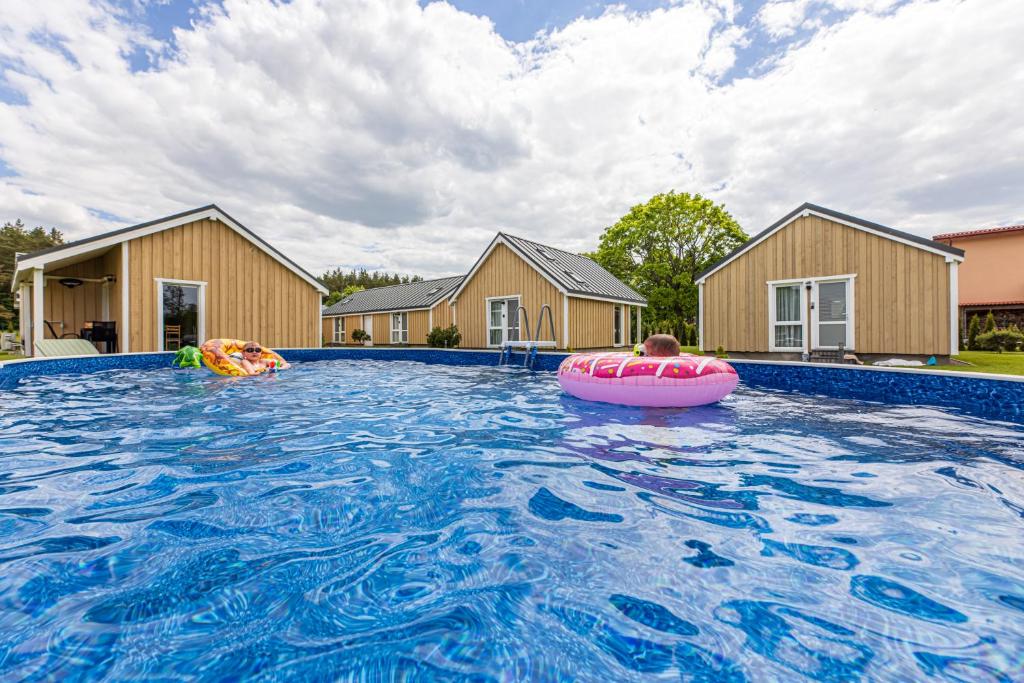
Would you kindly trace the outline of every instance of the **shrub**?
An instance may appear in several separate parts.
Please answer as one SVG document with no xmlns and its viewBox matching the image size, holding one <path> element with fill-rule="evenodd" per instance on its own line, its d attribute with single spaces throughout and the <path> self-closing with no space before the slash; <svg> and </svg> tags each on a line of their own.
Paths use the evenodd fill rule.
<svg viewBox="0 0 1024 683">
<path fill-rule="evenodd" d="M 371 336 L 363 329 L 357 328 L 351 334 L 351 339 L 356 342 L 360 343 L 371 340 Z"/>
<path fill-rule="evenodd" d="M 996 330 L 996 323 L 994 315 L 992 311 L 989 311 L 986 317 L 984 328 L 984 332 L 987 333 L 992 332 Z"/>
<path fill-rule="evenodd" d="M 427 336 L 427 344 L 432 347 L 445 348 L 457 348 L 461 341 L 461 335 L 456 325 L 453 324 L 447 328 L 443 328 L 438 326 L 434 327 Z"/>
<path fill-rule="evenodd" d="M 1024 343 L 1024 336 L 1019 331 L 1015 331 L 1011 329 L 999 329 L 987 332 L 978 335 L 977 340 L 978 346 L 984 350 L 1003 352 L 1005 350 L 1014 350 Z"/>
<path fill-rule="evenodd" d="M 971 318 L 968 326 L 967 337 L 967 350 L 978 350 L 977 338 L 981 331 L 981 325 L 980 320 L 977 314 L 974 314 Z"/>
<path fill-rule="evenodd" d="M 721 358 L 729 358 L 723 346 L 720 345 L 716 348 L 715 353 L 716 357 Z"/>
</svg>

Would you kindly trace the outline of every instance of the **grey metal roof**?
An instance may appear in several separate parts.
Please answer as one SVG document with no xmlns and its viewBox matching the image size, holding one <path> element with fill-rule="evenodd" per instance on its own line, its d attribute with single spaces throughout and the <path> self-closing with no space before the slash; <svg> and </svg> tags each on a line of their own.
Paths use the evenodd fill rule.
<svg viewBox="0 0 1024 683">
<path fill-rule="evenodd" d="M 462 281 L 463 275 L 374 288 L 356 292 L 325 309 L 323 316 L 334 316 L 365 313 L 429 308 L 449 295 Z"/>
<path fill-rule="evenodd" d="M 590 258 L 577 254 L 541 244 L 505 233 L 498 233 L 537 268 L 557 282 L 570 294 L 576 294 L 646 304 L 646 299 Z"/>
<path fill-rule="evenodd" d="M 738 247 L 721 259 L 707 268 L 695 277 L 695 281 L 708 275 L 774 232 L 777 228 L 789 222 L 806 210 L 808 210 L 887 235 L 891 237 L 914 243 L 923 247 L 944 252 L 954 256 L 964 257 L 965 251 L 946 244 L 862 219 L 811 203 L 804 203 L 779 220 Z"/>
</svg>

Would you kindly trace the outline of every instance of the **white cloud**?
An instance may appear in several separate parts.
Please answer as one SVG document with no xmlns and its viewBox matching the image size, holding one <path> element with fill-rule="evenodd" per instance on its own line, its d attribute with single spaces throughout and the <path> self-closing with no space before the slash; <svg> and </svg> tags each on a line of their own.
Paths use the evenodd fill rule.
<svg viewBox="0 0 1024 683">
<path fill-rule="evenodd" d="M 920 233 L 1022 218 L 1016 193 L 1024 178 L 1021 112 L 1024 74 L 1017 46 L 1024 22 L 1015 0 L 914 2 L 894 10 L 890 0 L 828 0 L 845 18 L 798 44 L 779 47 L 771 68 L 758 76 L 719 81 L 742 58 L 753 28 L 736 24 L 734 2 L 683 2 L 645 14 L 618 8 L 517 45 L 501 39 L 490 22 L 437 2 L 422 8 L 413 0 L 346 2 L 228 0 L 193 29 L 176 31 L 177 53 L 147 72 L 131 73 L 126 56 L 138 47 L 163 55 L 165 48 L 105 3 L 6 3 L 0 18 L 0 61 L 8 87 L 20 90 L 28 104 L 0 105 L 0 158 L 18 174 L 0 184 L 0 198 L 6 218 L 57 225 L 76 238 L 112 227 L 92 210 L 142 221 L 213 201 L 310 269 L 359 265 L 432 275 L 464 271 L 498 228 L 578 250 L 593 248 L 601 230 L 636 203 L 667 189 L 702 192 L 724 202 L 752 233 L 807 199 Z M 808 17 L 765 19 L 765 6 L 755 25 L 780 37 Z"/>
</svg>

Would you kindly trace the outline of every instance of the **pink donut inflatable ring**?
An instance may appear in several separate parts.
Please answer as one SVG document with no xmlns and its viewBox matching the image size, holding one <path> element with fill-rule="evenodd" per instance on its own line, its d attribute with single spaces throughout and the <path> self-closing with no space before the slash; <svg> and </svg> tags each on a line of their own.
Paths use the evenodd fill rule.
<svg viewBox="0 0 1024 683">
<path fill-rule="evenodd" d="M 629 353 L 584 353 L 571 355 L 562 362 L 558 371 L 558 381 L 564 391 L 580 399 L 634 406 L 659 407 L 689 407 L 703 405 L 718 401 L 733 391 L 738 384 L 738 376 L 734 368 L 724 361 L 713 357 L 688 354 L 670 357 L 638 357 Z"/>
</svg>

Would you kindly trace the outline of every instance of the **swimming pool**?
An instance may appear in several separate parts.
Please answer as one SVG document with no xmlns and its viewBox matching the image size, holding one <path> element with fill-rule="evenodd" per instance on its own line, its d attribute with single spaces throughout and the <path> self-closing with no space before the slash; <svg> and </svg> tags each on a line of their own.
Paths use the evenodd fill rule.
<svg viewBox="0 0 1024 683">
<path fill-rule="evenodd" d="M 340 360 L 300 363 L 285 374 L 238 381 L 197 371 L 117 370 L 87 376 L 27 377 L 15 391 L 0 391 L 0 678 L 334 678 L 462 680 L 777 680 L 1020 679 L 1024 649 L 1024 427 L 944 410 L 818 398 L 742 387 L 720 405 L 679 411 L 624 408 L 583 402 L 560 395 L 554 375 L 506 368 L 430 365 L 402 361 Z"/>
</svg>

